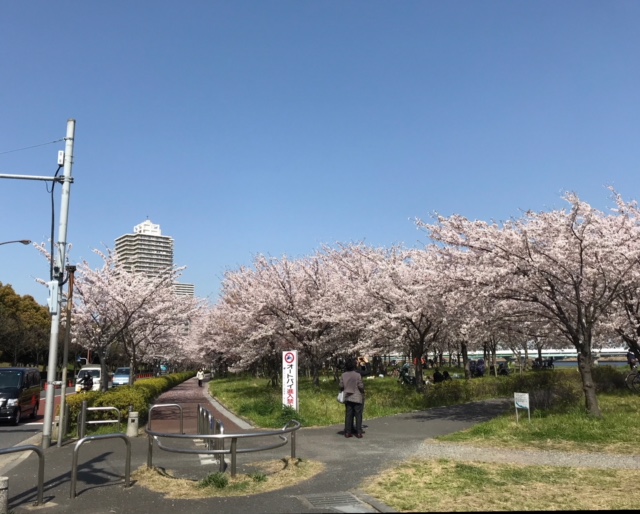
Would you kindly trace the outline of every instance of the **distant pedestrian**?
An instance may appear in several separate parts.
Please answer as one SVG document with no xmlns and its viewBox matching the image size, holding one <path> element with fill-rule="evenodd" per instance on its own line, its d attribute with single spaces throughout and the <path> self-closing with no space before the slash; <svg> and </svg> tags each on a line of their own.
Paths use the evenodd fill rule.
<svg viewBox="0 0 640 514">
<path fill-rule="evenodd" d="M 202 368 L 199 368 L 197 372 L 198 386 L 201 387 L 202 387 L 202 383 L 204 378 L 204 372 Z"/>
<path fill-rule="evenodd" d="M 632 369 L 633 369 L 636 364 L 637 364 L 638 360 L 636 356 L 633 351 L 630 348 L 626 355 L 628 364 L 629 364 L 631 370 Z"/>
<path fill-rule="evenodd" d="M 356 438 L 362 438 L 362 409 L 365 391 L 363 381 L 361 375 L 355 370 L 356 365 L 352 359 L 348 359 L 345 365 L 346 370 L 341 376 L 339 384 L 339 389 L 345 393 L 345 427 L 344 434 L 346 438 L 352 438 L 354 430 Z"/>
</svg>

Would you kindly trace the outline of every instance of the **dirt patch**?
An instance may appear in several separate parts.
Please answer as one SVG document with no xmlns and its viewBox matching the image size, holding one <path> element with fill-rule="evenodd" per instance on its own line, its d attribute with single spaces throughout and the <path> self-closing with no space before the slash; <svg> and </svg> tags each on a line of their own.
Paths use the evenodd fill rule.
<svg viewBox="0 0 640 514">
<path fill-rule="evenodd" d="M 308 460 L 285 458 L 279 460 L 258 462 L 252 464 L 252 472 L 245 474 L 238 473 L 233 479 L 228 473 L 213 473 L 199 481 L 180 478 L 173 475 L 172 471 L 155 467 L 149 469 L 145 467 L 139 469 L 132 474 L 132 478 L 136 481 L 136 485 L 164 495 L 168 499 L 198 499 L 216 497 L 247 496 L 281 489 L 292 486 L 309 479 L 321 473 L 325 468 L 324 464 Z"/>
</svg>

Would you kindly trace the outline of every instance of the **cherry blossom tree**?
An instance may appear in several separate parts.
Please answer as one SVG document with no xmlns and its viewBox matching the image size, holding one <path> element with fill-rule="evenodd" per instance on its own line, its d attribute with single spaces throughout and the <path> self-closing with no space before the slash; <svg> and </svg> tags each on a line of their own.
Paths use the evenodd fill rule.
<svg viewBox="0 0 640 514">
<path fill-rule="evenodd" d="M 440 256 L 436 251 L 426 250 L 407 250 L 397 246 L 390 249 L 370 249 L 361 246 L 353 250 L 369 262 L 367 269 L 372 271 L 360 277 L 361 297 L 368 297 L 369 314 L 366 319 L 368 325 L 366 329 L 369 333 L 386 335 L 406 354 L 410 355 L 416 363 L 416 381 L 418 389 L 423 387 L 422 366 L 421 360 L 426 354 L 442 327 L 444 316 L 442 293 L 438 276 L 440 269 L 439 260 Z"/>
<path fill-rule="evenodd" d="M 629 277 L 612 307 L 603 329 L 605 333 L 602 337 L 620 338 L 636 356 L 640 359 L 640 266 L 634 266 Z M 628 219 L 633 223 L 640 226 L 640 210 L 636 201 L 626 203 L 622 201 L 619 195 L 612 190 L 617 201 L 618 206 L 617 210 L 619 215 Z"/>
<path fill-rule="evenodd" d="M 638 238 L 638 227 L 633 217 L 613 214 L 606 215 L 582 201 L 574 194 L 565 194 L 570 209 L 539 213 L 527 212 L 523 217 L 502 224 L 471 221 L 457 214 L 448 218 L 438 216 L 435 223 L 429 224 L 417 219 L 417 225 L 427 231 L 433 240 L 450 247 L 465 250 L 466 263 L 487 298 L 506 299 L 516 302 L 533 317 L 548 323 L 555 331 L 570 342 L 576 349 L 587 411 L 595 417 L 601 417 L 592 374 L 594 334 L 636 266 L 640 250 L 635 242 Z M 618 196 L 617 201 L 619 211 L 624 211 L 626 205 Z"/>
<path fill-rule="evenodd" d="M 103 380 L 100 388 L 107 390 L 107 364 L 114 349 L 118 346 L 124 349 L 130 360 L 133 373 L 139 359 L 168 352 L 179 348 L 188 331 L 189 319 L 197 308 L 194 303 L 174 293 L 173 284 L 177 279 L 181 270 L 174 268 L 156 277 L 149 277 L 143 274 L 130 272 L 117 266 L 114 254 L 109 250 L 105 253 L 94 250 L 104 261 L 102 268 L 94 269 L 84 260 L 78 267 L 75 284 L 72 332 L 75 340 L 82 346 L 99 354 Z"/>
</svg>

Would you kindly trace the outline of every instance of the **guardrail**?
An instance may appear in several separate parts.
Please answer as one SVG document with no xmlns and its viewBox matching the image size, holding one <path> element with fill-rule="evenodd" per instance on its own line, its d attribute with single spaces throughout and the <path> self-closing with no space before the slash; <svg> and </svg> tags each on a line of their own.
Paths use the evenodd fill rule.
<svg viewBox="0 0 640 514">
<path fill-rule="evenodd" d="M 44 475 L 45 459 L 43 450 L 40 447 L 32 445 L 26 445 L 24 446 L 14 447 L 6 449 L 0 449 L 0 455 L 8 454 L 26 451 L 34 451 L 38 456 L 39 460 L 37 484 L 37 499 L 34 505 L 42 505 L 43 501 L 43 489 Z"/>
<path fill-rule="evenodd" d="M 222 422 L 215 419 L 210 411 L 198 404 L 197 433 L 207 435 L 224 434 L 224 426 Z M 224 439 L 212 440 L 207 438 L 206 445 L 208 450 L 224 450 Z M 218 459 L 220 472 L 224 472 L 225 468 L 224 456 L 220 456 Z"/>
<path fill-rule="evenodd" d="M 119 432 L 120 428 L 120 424 L 121 414 L 120 410 L 115 407 L 111 407 L 107 406 L 103 407 L 87 407 L 87 402 L 83 400 L 81 410 L 78 415 L 78 434 L 81 439 L 86 435 L 86 425 L 109 424 L 113 424 L 117 423 Z M 88 412 L 92 411 L 115 411 L 117 415 L 117 419 L 105 420 L 87 420 Z"/>
<path fill-rule="evenodd" d="M 148 422 L 147 427 L 150 431 L 152 420 L 152 412 L 156 409 L 170 407 L 178 407 L 180 414 L 180 434 L 184 433 L 183 427 L 184 425 L 184 419 L 182 406 L 174 403 L 175 404 L 155 404 L 151 406 L 148 412 Z"/>
<path fill-rule="evenodd" d="M 152 467 L 154 440 L 160 449 L 170 452 L 189 454 L 196 454 L 221 455 L 221 472 L 224 465 L 224 455 L 231 455 L 231 476 L 236 477 L 236 468 L 237 454 L 257 452 L 275 449 L 286 445 L 289 441 L 285 434 L 291 434 L 291 458 L 295 458 L 296 451 L 295 438 L 295 433 L 301 426 L 299 422 L 291 419 L 281 430 L 275 431 L 253 432 L 233 434 L 216 433 L 192 434 L 175 434 L 155 432 L 151 430 L 149 424 L 145 429 L 148 439 L 147 469 Z M 204 439 L 207 449 L 190 449 L 170 447 L 163 444 L 161 439 L 185 439 L 195 441 Z M 277 437 L 280 441 L 273 444 L 250 448 L 238 448 L 238 440 L 247 439 L 257 437 Z M 227 439 L 231 441 L 230 448 L 226 449 L 224 443 Z M 214 448 L 210 449 L 212 444 Z"/>
<path fill-rule="evenodd" d="M 77 468 L 78 462 L 78 455 L 80 447 L 86 442 L 105 439 L 115 438 L 119 438 L 125 441 L 126 447 L 125 476 L 125 487 L 130 487 L 131 451 L 131 444 L 128 437 L 123 434 L 108 434 L 106 435 L 90 436 L 84 437 L 77 442 L 73 450 L 71 476 L 70 498 L 74 499 L 76 496 Z"/>
</svg>

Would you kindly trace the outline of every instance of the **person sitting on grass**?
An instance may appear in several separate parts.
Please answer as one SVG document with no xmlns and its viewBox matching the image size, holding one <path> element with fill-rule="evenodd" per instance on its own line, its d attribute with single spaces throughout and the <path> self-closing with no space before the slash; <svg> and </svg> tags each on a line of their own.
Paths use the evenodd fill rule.
<svg viewBox="0 0 640 514">
<path fill-rule="evenodd" d="M 444 375 L 442 374 L 438 368 L 437 367 L 433 375 L 433 379 L 434 383 L 436 383 L 443 382 L 445 379 Z"/>
</svg>

